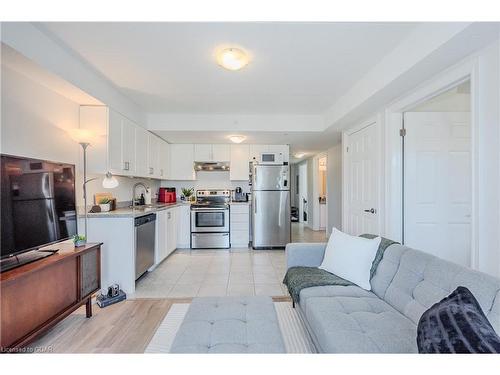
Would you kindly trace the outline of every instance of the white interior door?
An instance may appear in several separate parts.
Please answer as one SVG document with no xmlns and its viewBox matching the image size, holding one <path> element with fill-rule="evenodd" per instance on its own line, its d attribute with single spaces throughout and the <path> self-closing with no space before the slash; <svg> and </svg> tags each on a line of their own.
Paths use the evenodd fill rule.
<svg viewBox="0 0 500 375">
<path fill-rule="evenodd" d="M 471 256 L 471 188 L 472 187 L 470 112 L 408 112 L 403 115 L 406 130 L 404 154 L 405 159 L 404 228 L 405 245 L 425 251 L 461 265 L 470 266 Z"/>
<path fill-rule="evenodd" d="M 379 164 L 378 160 L 379 154 L 377 127 L 375 123 L 349 135 L 347 139 L 348 146 L 347 153 L 347 170 L 345 175 L 347 179 L 345 197 L 347 201 L 344 231 L 353 235 L 359 235 L 365 233 L 380 234 L 379 209 Z"/>
</svg>

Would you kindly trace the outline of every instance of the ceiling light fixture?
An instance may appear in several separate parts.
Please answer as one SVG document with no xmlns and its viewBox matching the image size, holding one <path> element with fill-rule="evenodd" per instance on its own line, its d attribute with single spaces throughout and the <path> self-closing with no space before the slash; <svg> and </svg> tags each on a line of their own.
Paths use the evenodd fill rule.
<svg viewBox="0 0 500 375">
<path fill-rule="evenodd" d="M 245 66 L 249 63 L 249 58 L 247 53 L 241 49 L 237 48 L 227 48 L 222 50 L 217 53 L 217 61 L 219 65 L 229 70 L 235 71 L 239 70 Z"/>
<path fill-rule="evenodd" d="M 305 153 L 301 152 L 297 153 L 294 155 L 294 156 L 299 159 L 305 156 Z"/>
<path fill-rule="evenodd" d="M 238 144 L 243 142 L 246 138 L 245 136 L 239 135 L 233 135 L 229 136 L 229 138 L 233 143 L 237 143 Z"/>
</svg>

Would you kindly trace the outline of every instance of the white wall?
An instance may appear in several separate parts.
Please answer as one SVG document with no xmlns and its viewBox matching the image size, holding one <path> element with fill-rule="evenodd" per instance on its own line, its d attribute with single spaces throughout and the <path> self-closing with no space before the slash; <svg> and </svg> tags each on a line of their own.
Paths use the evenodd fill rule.
<svg viewBox="0 0 500 375">
<path fill-rule="evenodd" d="M 333 227 L 341 229 L 342 213 L 342 145 L 339 144 L 332 147 L 327 150 L 327 200 L 328 204 L 327 221 L 327 235 L 329 235 Z"/>
<path fill-rule="evenodd" d="M 500 103 L 500 55 L 499 40 L 452 66 L 448 70 L 461 70 L 463 66 L 471 66 L 477 61 L 476 73 L 478 94 L 474 99 L 473 110 L 477 113 L 475 134 L 474 135 L 477 158 L 475 168 L 478 173 L 475 183 L 476 213 L 478 221 L 476 234 L 478 258 L 476 268 L 481 271 L 500 277 L 500 138 L 500 115 L 499 111 Z M 394 187 L 387 168 L 400 168 L 396 159 L 389 153 L 391 140 L 400 149 L 400 139 L 398 135 L 391 134 L 389 125 L 381 121 L 379 125 L 386 144 L 382 143 L 382 149 L 377 151 L 382 155 L 381 174 L 383 191 L 379 214 L 388 219 L 382 222 L 382 235 L 391 236 L 389 232 L 389 225 L 396 226 L 396 230 L 400 231 L 399 219 L 395 221 L 390 218 L 397 214 L 385 209 L 391 201 L 400 200 L 400 196 L 394 193 Z M 404 96 L 397 99 L 412 98 L 425 87 L 437 85 L 449 71 L 447 70 L 428 80 Z M 384 119 L 386 110 L 393 104 L 387 102 L 387 106 L 380 108 L 376 115 Z M 471 89 L 474 96 L 474 83 Z M 386 191 L 389 195 L 385 196 Z"/>
<path fill-rule="evenodd" d="M 2 96 L 1 109 L 1 153 L 76 164 L 77 187 L 76 185 L 77 204 L 82 206 L 83 200 L 82 194 L 81 155 L 81 147 L 68 136 L 67 129 L 79 127 L 79 104 L 75 103 L 21 74 L 2 65 L 1 71 L 2 77 L 1 92 Z M 108 190 L 102 188 L 101 182 L 103 176 L 89 175 L 88 178 L 99 177 L 99 181 L 92 181 L 88 186 L 88 192 L 89 202 L 92 202 L 94 193 L 110 191 L 119 201 L 131 200 L 132 185 L 138 181 L 144 181 L 146 185 L 151 186 L 154 198 L 160 184 L 159 181 L 124 177 L 118 177 L 120 185 L 116 189 Z M 93 148 L 89 147 L 88 152 L 92 152 Z"/>
</svg>

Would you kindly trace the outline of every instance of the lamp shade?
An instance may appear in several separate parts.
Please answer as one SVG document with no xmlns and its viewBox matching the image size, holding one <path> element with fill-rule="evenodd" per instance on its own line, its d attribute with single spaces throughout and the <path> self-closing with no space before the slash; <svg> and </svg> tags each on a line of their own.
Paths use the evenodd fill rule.
<svg viewBox="0 0 500 375">
<path fill-rule="evenodd" d="M 73 128 L 68 131 L 68 132 L 70 136 L 75 142 L 80 143 L 84 143 L 88 144 L 92 143 L 93 137 L 94 135 L 92 131 L 87 129 L 77 128 Z"/>
<path fill-rule="evenodd" d="M 109 172 L 107 172 L 105 177 L 102 182 L 102 184 L 103 188 L 110 189 L 116 188 L 119 184 L 118 180 Z"/>
</svg>

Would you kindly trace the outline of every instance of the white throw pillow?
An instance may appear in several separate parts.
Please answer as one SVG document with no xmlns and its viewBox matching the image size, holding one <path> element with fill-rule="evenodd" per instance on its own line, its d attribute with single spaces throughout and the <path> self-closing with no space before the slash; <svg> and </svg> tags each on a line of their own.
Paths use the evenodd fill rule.
<svg viewBox="0 0 500 375">
<path fill-rule="evenodd" d="M 323 269 L 355 284 L 366 290 L 371 290 L 370 277 L 370 271 L 382 238 L 367 239 L 360 237 L 351 236 L 334 228 L 327 245 L 322 263 L 319 268 Z"/>
</svg>

